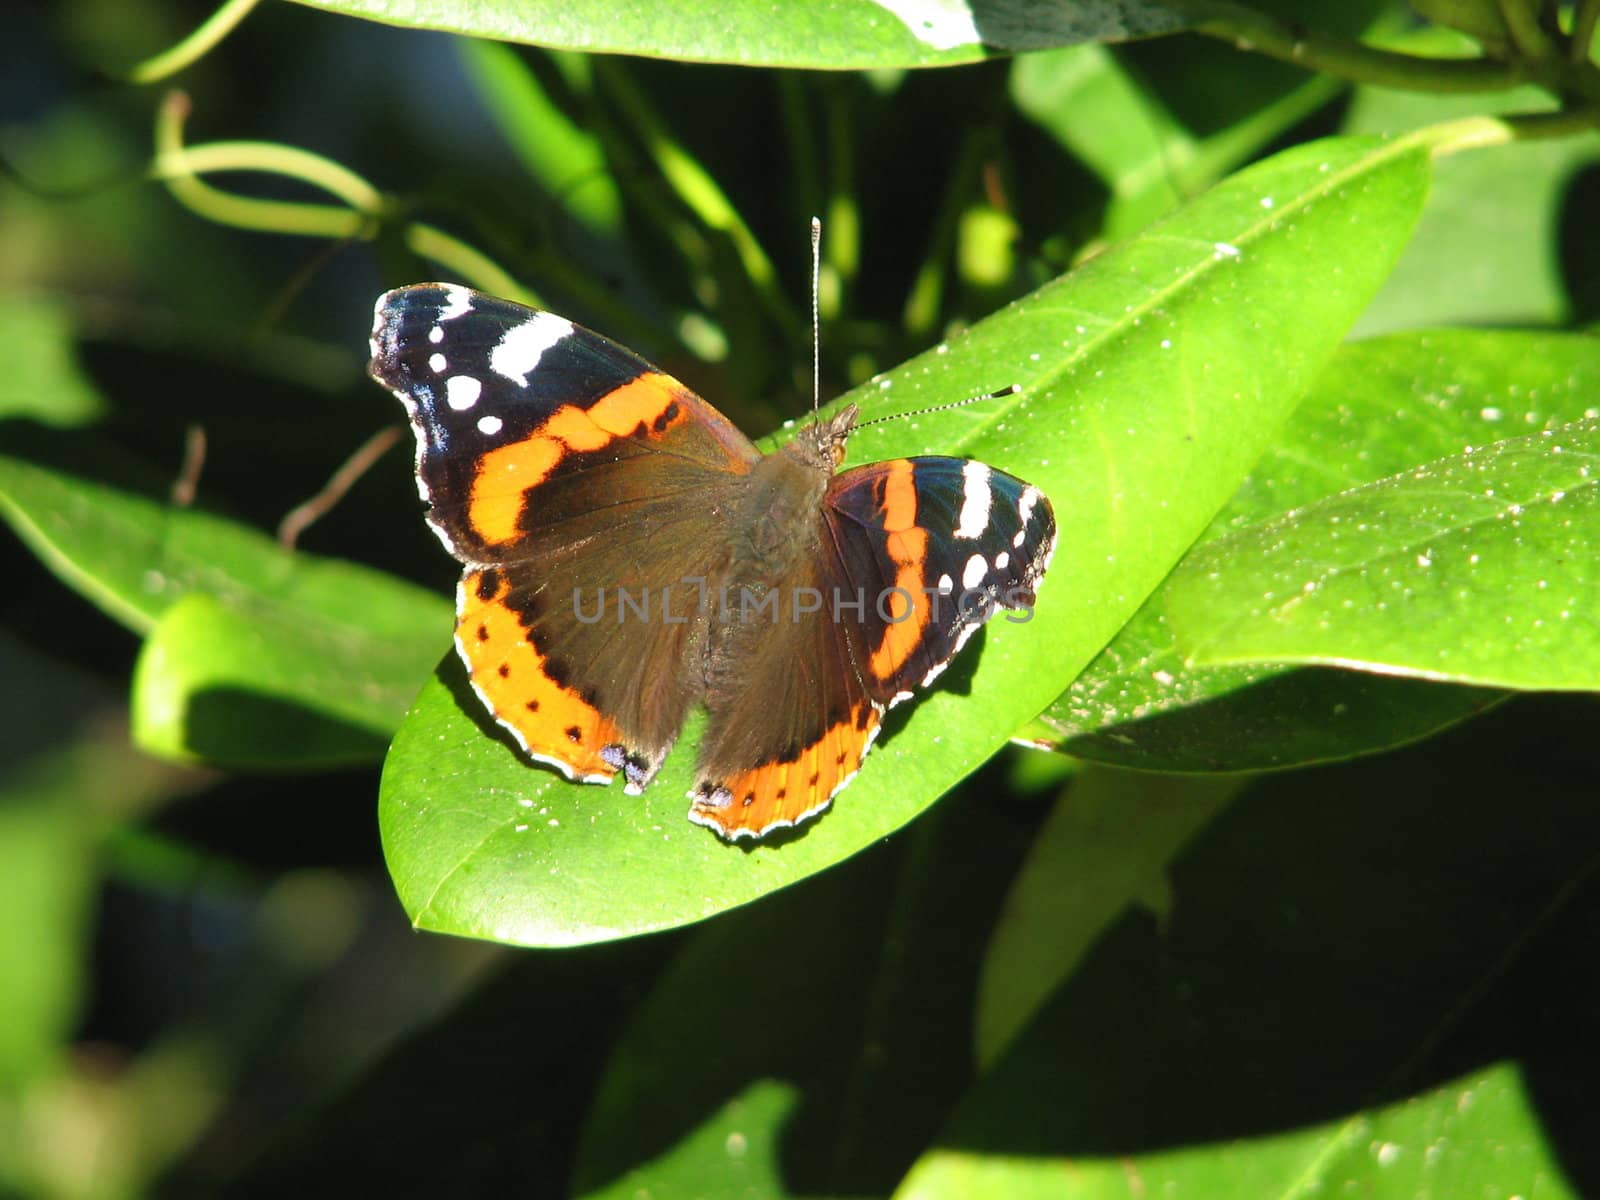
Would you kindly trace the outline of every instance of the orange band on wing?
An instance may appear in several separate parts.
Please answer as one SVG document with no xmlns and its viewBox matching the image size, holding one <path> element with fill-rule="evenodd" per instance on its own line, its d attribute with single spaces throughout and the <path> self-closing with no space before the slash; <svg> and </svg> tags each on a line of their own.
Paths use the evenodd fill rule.
<svg viewBox="0 0 1600 1200">
<path fill-rule="evenodd" d="M 885 476 L 882 497 L 882 515 L 888 552 L 897 569 L 891 591 L 881 607 L 891 620 L 870 659 L 870 669 L 877 679 L 888 679 L 896 673 L 920 643 L 931 614 L 930 598 L 923 592 L 923 564 L 928 534 L 917 526 L 917 499 L 914 481 L 914 465 L 905 459 L 891 463 Z"/>
<path fill-rule="evenodd" d="M 876 679 L 888 679 L 896 673 L 921 643 L 931 615 L 931 600 L 923 589 L 923 566 L 928 537 L 925 531 L 913 528 L 887 534 L 887 549 L 897 568 L 894 588 L 883 607 L 891 619 L 870 661 L 871 671 Z"/>
<path fill-rule="evenodd" d="M 892 532 L 910 529 L 916 527 L 917 509 L 917 500 L 914 482 L 914 466 L 909 460 L 901 459 L 889 463 L 884 479 L 882 501 L 883 523 L 885 529 Z"/>
<path fill-rule="evenodd" d="M 689 819 L 714 830 L 726 838 L 758 837 L 775 827 L 793 825 L 824 810 L 835 793 L 856 773 L 877 731 L 881 715 L 878 708 L 863 702 L 844 720 L 828 728 L 816 742 L 802 749 L 796 761 L 769 765 L 742 772 L 720 781 L 710 780 L 715 799 L 696 794 Z"/>
<path fill-rule="evenodd" d="M 490 572 L 468 572 L 463 577 L 458 603 L 457 643 L 475 689 L 500 723 L 512 731 L 529 754 L 562 766 L 574 777 L 600 783 L 616 775 L 616 768 L 600 757 L 603 749 L 623 742 L 619 728 L 574 691 L 551 678 L 546 659 L 531 642 L 518 614 L 504 602 L 509 586 Z"/>
<path fill-rule="evenodd" d="M 504 544 L 517 538 L 528 491 L 543 482 L 567 454 L 598 451 L 619 438 L 639 436 L 655 439 L 689 418 L 688 408 L 678 401 L 678 388 L 667 376 L 654 372 L 642 375 L 602 397 L 587 408 L 568 404 L 556 409 L 533 435 L 486 452 L 481 458 L 473 480 L 467 515 L 474 531 L 487 544 Z"/>
</svg>

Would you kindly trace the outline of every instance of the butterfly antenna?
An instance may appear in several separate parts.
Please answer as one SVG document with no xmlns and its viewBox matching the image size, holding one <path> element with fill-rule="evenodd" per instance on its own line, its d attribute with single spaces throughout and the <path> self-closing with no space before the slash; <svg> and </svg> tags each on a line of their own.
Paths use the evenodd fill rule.
<svg viewBox="0 0 1600 1200">
<path fill-rule="evenodd" d="M 898 413 L 889 414 L 858 422 L 856 429 L 888 421 L 914 417 L 961 407 L 980 402 L 998 399 L 1018 394 L 1023 390 L 1019 385 L 1014 384 L 1005 388 L 952 402 Z"/>
<path fill-rule="evenodd" d="M 819 303 L 821 222 L 819 217 L 813 216 L 811 223 L 811 309 L 813 365 L 813 414 L 820 409 L 820 332 Z"/>
</svg>

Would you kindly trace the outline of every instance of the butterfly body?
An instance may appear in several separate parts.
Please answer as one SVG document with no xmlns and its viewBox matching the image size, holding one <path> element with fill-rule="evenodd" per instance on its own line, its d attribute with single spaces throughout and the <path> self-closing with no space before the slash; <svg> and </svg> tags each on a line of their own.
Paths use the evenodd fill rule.
<svg viewBox="0 0 1600 1200">
<path fill-rule="evenodd" d="M 998 608 L 1028 609 L 1054 546 L 1055 528 L 1048 501 L 1031 485 L 981 464 L 938 456 L 890 460 L 840 471 L 856 408 L 822 419 L 772 455 L 763 455 L 715 408 L 631 352 L 559 317 L 450 285 L 425 283 L 384 294 L 376 307 L 371 373 L 405 403 L 418 438 L 417 474 L 432 526 L 465 570 L 458 593 L 457 646 L 477 695 L 528 755 L 588 783 L 622 777 L 631 793 L 649 786 L 692 708 L 708 711 L 689 817 L 728 838 L 756 836 L 819 813 L 859 769 L 886 709 L 938 674 L 971 633 Z"/>
</svg>

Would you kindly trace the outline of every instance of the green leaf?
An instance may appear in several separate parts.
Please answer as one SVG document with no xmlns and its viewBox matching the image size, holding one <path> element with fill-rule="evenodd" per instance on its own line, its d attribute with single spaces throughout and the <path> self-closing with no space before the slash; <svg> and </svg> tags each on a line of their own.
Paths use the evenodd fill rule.
<svg viewBox="0 0 1600 1200">
<path fill-rule="evenodd" d="M 716 4 L 620 6 L 607 0 L 573 0 L 561 5 L 532 5 L 513 0 L 487 0 L 467 5 L 458 0 L 300 0 L 315 7 L 389 23 L 563 49 L 758 66 L 846 69 L 928 66 L 975 61 L 988 56 L 985 46 L 1008 50 L 1036 49 L 1093 40 L 1119 40 L 1174 31 L 1185 24 L 1180 5 L 1153 0 L 1115 0 L 1091 6 L 986 4 L 964 0 L 812 0 L 775 6 L 760 0 L 725 0 Z"/>
<path fill-rule="evenodd" d="M 1218 1146 L 1177 1147 L 1120 1159 L 1074 1157 L 1069 1165 L 1047 1157 L 993 1156 L 953 1149 L 934 1151 L 918 1165 L 895 1195 L 902 1200 L 1064 1200 L 1150 1194 L 1316 1196 L 1344 1187 L 1372 1200 L 1411 1200 L 1416 1197 L 1500 1194 L 1561 1198 L 1581 1195 L 1568 1184 L 1540 1126 L 1538 1108 L 1516 1065 L 1502 1063 L 1360 1116 Z"/>
<path fill-rule="evenodd" d="M 571 1192 L 594 1200 L 652 1195 L 805 1196 L 882 1195 L 903 1175 L 972 1080 L 970 1046 L 952 1033 L 970 1021 L 974 980 L 1002 892 L 1032 832 L 1025 822 L 995 822 L 990 790 L 976 782 L 901 839 L 874 848 L 840 869 L 702 928 L 661 975 L 615 1044 L 581 1137 Z"/>
<path fill-rule="evenodd" d="M 564 112 L 538 74 L 511 47 L 487 41 L 468 40 L 458 43 L 462 61 L 524 168 L 571 220 L 596 237 L 611 240 L 622 236 L 622 196 L 616 180 L 606 173 L 605 151 L 600 139 Z M 581 70 L 587 65 L 581 58 L 574 60 L 573 70 Z"/>
<path fill-rule="evenodd" d="M 867 766 L 828 816 L 797 837 L 736 851 L 683 820 L 697 730 L 693 724 L 644 798 L 564 784 L 547 771 L 531 771 L 504 740 L 484 736 L 486 721 L 452 661 L 425 690 L 392 746 L 384 771 L 380 816 L 389 866 L 406 911 L 424 928 L 529 944 L 573 944 L 674 926 L 734 907 L 848 857 L 912 819 L 1054 698 L 1140 604 L 1231 493 L 1399 252 L 1427 184 L 1425 152 L 1393 143 L 1334 141 L 1291 150 L 1230 180 L 1155 227 L 858 392 L 866 416 L 920 408 L 1013 381 L 1024 388 L 1019 397 L 862 429 L 850 448 L 864 460 L 935 451 L 968 454 L 1033 481 L 1051 497 L 1063 536 L 1032 622 L 993 621 L 969 678 L 958 676 L 894 722 Z"/>
<path fill-rule="evenodd" d="M 1267 1196 L 1354 1194 L 1381 1196 L 1570 1195 L 1592 1169 L 1583 1095 L 1554 1081 L 1593 1069 L 1585 1037 L 1592 966 L 1571 950 L 1592 922 L 1597 813 L 1584 791 L 1593 756 L 1577 741 L 1593 723 L 1596 705 L 1521 698 L 1485 720 L 1412 749 L 1331 769 L 1259 777 L 1183 849 L 1169 871 L 1171 899 L 1160 916 L 1130 910 L 1105 933 L 966 1097 L 898 1194 L 907 1197 L 1051 1195 L 1064 1198 L 1144 1195 Z M 1514 1059 L 1530 1074 L 1527 1088 L 1510 1068 L 1485 1065 Z M 1528 788 L 1530 760 L 1549 784 Z"/>
<path fill-rule="evenodd" d="M 0 909 L 12 916 L 0 941 L 0 1105 L 15 1105 L 29 1086 L 65 1067 L 80 1008 L 94 923 L 99 861 L 106 832 L 169 790 L 172 772 L 129 748 L 113 695 L 105 685 L 39 653 L 5 633 L 0 633 L 0 677 L 13 683 L 0 692 Z M 16 1150 L 9 1142 L 13 1127 L 0 1122 L 0 1178 L 9 1178 Z"/>
<path fill-rule="evenodd" d="M 1268 661 L 1337 664 L 1396 674 L 1525 689 L 1600 689 L 1600 631 L 1591 602 L 1600 581 L 1593 549 L 1600 540 L 1600 419 L 1588 419 L 1526 437 L 1491 443 L 1315 504 L 1209 544 L 1182 564 L 1169 589 L 1168 610 L 1179 644 L 1200 662 Z"/>
<path fill-rule="evenodd" d="M 1523 140 L 1441 158 L 1435 165 L 1435 182 L 1414 239 L 1393 275 L 1356 326 L 1357 336 L 1449 324 L 1559 326 L 1574 319 L 1572 282 L 1562 276 L 1564 234 L 1584 202 L 1574 185 L 1600 161 L 1600 148 L 1592 137 Z M 1343 127 L 1350 134 L 1394 134 L 1486 112 L 1482 95 L 1444 95 L 1363 87 L 1356 90 Z M 1531 86 L 1496 95 L 1493 112 L 1540 112 L 1554 106 L 1548 94 Z M 1423 53 L 1474 54 L 1477 47 L 1459 35 L 1436 29 L 1433 40 L 1407 44 Z"/>
<path fill-rule="evenodd" d="M 1087 953 L 1097 938 L 1131 905 L 1137 904 L 1160 920 L 1169 916 L 1172 901 L 1166 866 L 1198 831 L 1228 804 L 1244 777 L 1188 777 L 1090 767 L 1079 773 L 1040 830 L 1006 900 L 983 966 L 976 1017 L 977 1058 L 981 1068 L 992 1063 Z"/>
<path fill-rule="evenodd" d="M 1112 194 L 1101 235 L 1113 241 L 1129 235 L 1233 169 L 1336 96 L 1344 85 L 1329 75 L 1303 76 L 1265 57 L 1243 58 L 1221 47 L 1200 42 L 1186 46 L 1182 60 L 1167 65 L 1187 72 L 1190 89 L 1211 103 L 1230 107 L 1218 123 L 1194 133 L 1185 123 L 1191 114 L 1174 110 L 1155 84 L 1172 85 L 1173 79 L 1148 80 L 1126 65 L 1123 57 L 1101 44 L 1078 45 L 1017 57 L 1012 69 L 1011 93 L 1018 110 L 1042 127 L 1054 140 L 1092 168 Z"/>
<path fill-rule="evenodd" d="M 40 298 L 12 297 L 0 302 L 0 334 L 10 348 L 6 370 L 0 373 L 0 419 L 27 418 L 61 429 L 85 424 L 102 413 L 105 405 L 94 385 L 75 360 L 75 329 L 66 307 Z"/>
<path fill-rule="evenodd" d="M 451 622 L 443 599 L 387 574 L 351 563 L 286 550 L 259 531 L 202 511 L 175 507 L 129 490 L 84 479 L 18 459 L 0 456 L 0 513 L 63 580 L 135 631 L 153 633 L 135 678 L 134 725 L 142 744 L 154 751 L 191 759 L 215 752 L 219 762 L 241 764 L 321 762 L 374 758 L 426 679 Z M 285 704 L 306 710 L 290 716 Z"/>
<path fill-rule="evenodd" d="M 167 610 L 142 648 L 132 685 L 133 737 L 144 750 L 166 757 L 232 767 L 308 767 L 377 761 L 432 665 L 424 627 L 390 645 L 351 629 L 318 621 L 316 612 L 258 602 L 225 604 L 207 592 L 190 592 Z M 442 604 L 431 613 L 435 632 L 443 621 Z"/>
<path fill-rule="evenodd" d="M 1265 665 L 1210 667 L 1185 664 L 1166 617 L 1169 580 L 1044 715 L 1032 735 L 1076 755 L 1138 768 L 1165 770 L 1253 770 L 1337 759 L 1406 743 L 1480 710 L 1501 693 L 1344 671 Z M 1393 336 L 1343 347 L 1201 542 L 1221 536 L 1468 446 L 1493 441 L 1510 419 L 1523 429 L 1549 428 L 1591 414 L 1600 388 L 1600 362 L 1593 339 L 1577 335 L 1479 331 L 1437 331 Z"/>
</svg>

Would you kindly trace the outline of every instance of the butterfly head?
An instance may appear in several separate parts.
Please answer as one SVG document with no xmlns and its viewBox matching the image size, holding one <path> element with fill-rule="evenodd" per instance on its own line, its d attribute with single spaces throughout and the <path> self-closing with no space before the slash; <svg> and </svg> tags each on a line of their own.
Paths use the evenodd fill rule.
<svg viewBox="0 0 1600 1200">
<path fill-rule="evenodd" d="M 850 403 L 833 415 L 806 427 L 789 446 L 792 453 L 808 465 L 813 465 L 831 472 L 837 469 L 843 463 L 847 441 L 858 421 L 859 411 L 857 404 Z"/>
</svg>

